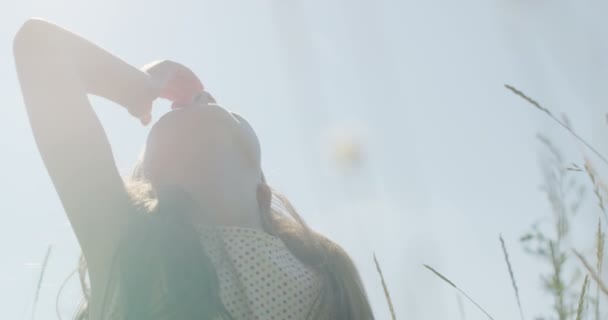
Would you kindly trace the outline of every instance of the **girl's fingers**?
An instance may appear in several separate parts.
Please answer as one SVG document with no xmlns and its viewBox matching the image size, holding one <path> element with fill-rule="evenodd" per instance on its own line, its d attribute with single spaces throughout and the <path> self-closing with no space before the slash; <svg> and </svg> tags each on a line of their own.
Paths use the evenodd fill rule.
<svg viewBox="0 0 608 320">
<path fill-rule="evenodd" d="M 152 119 L 152 115 L 149 113 L 140 118 L 140 121 L 143 126 L 147 126 L 151 121 Z"/>
</svg>

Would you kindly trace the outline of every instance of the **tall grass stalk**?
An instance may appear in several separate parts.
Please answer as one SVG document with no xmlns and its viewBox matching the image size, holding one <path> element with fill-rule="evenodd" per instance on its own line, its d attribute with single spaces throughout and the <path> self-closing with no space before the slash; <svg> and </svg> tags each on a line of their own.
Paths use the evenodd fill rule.
<svg viewBox="0 0 608 320">
<path fill-rule="evenodd" d="M 502 249 L 507 266 L 512 285 L 515 293 L 516 299 L 518 306 L 521 320 L 524 320 L 524 316 L 522 307 L 519 294 L 518 288 L 514 275 L 512 267 L 503 237 L 500 234 L 499 237 L 501 244 Z"/>
<path fill-rule="evenodd" d="M 383 287 L 384 292 L 391 314 L 392 320 L 396 320 L 396 316 L 390 295 L 381 269 L 376 257 L 375 253 L 374 252 L 373 256 L 377 271 L 378 272 L 381 279 L 381 283 Z"/>
<path fill-rule="evenodd" d="M 596 235 L 596 268 L 599 278 L 602 274 L 603 262 L 604 247 L 605 239 L 605 235 L 601 227 L 601 222 L 598 217 L 598 227 Z M 595 315 L 597 320 L 599 320 L 600 312 L 600 301 L 599 292 L 600 290 L 599 285 L 596 285 L 596 294 Z"/>
<path fill-rule="evenodd" d="M 603 155 L 570 127 L 570 126 L 558 118 L 548 109 L 540 105 L 539 103 L 511 85 L 505 84 L 504 86 L 515 94 L 519 96 L 534 106 L 539 110 L 545 113 L 552 119 L 557 123 L 568 131 L 578 140 L 601 159 L 604 163 L 608 165 L 608 159 Z"/>
<path fill-rule="evenodd" d="M 38 300 L 39 300 L 39 295 L 41 287 L 44 277 L 45 271 L 47 267 L 49 259 L 52 249 L 52 245 L 49 245 L 45 256 L 41 266 L 41 270 L 39 276 L 34 296 L 33 304 L 32 305 L 31 320 L 34 320 L 36 312 Z"/>
<path fill-rule="evenodd" d="M 486 311 L 476 302 L 470 297 L 462 290 L 446 277 L 437 271 L 433 268 L 425 264 L 423 266 L 432 272 L 441 279 L 457 290 L 464 296 L 472 303 L 489 318 L 489 319 L 494 320 L 492 316 Z"/>
<path fill-rule="evenodd" d="M 578 258 L 588 272 L 584 280 L 582 289 L 579 295 L 577 305 L 568 302 L 568 296 L 572 295 L 567 290 L 567 282 L 563 281 L 563 266 L 570 255 L 561 248 L 569 245 L 564 242 L 569 232 L 569 213 L 573 214 L 577 211 L 584 192 L 583 185 L 579 190 L 579 201 L 570 204 L 565 195 L 576 186 L 576 182 L 565 175 L 563 171 L 573 171 L 580 172 L 584 170 L 575 164 L 571 167 L 564 166 L 563 160 L 549 140 L 541 138 L 554 155 L 552 163 L 557 164 L 556 169 L 546 169 L 545 177 L 552 184 L 544 186 L 553 208 L 557 234 L 555 238 L 548 238 L 533 224 L 533 232 L 522 237 L 522 242 L 536 244 L 536 251 L 528 250 L 532 254 L 548 259 L 553 268 L 552 274 L 548 277 L 541 277 L 546 286 L 555 298 L 555 309 L 560 320 L 574 318 L 582 320 L 584 311 L 586 307 L 585 302 L 591 300 L 588 296 L 589 277 L 593 278 L 596 283 L 595 312 L 595 319 L 600 320 L 600 290 L 608 296 L 608 289 L 601 278 L 604 244 L 604 236 L 601 226 L 601 216 L 598 222 L 598 227 L 596 237 L 596 263 L 595 270 L 579 252 L 573 249 L 573 254 Z M 521 91 L 510 85 L 504 84 L 506 88 L 542 112 L 566 130 L 604 163 L 608 165 L 608 158 L 601 153 L 574 130 L 566 117 L 559 118 L 548 109 Z M 605 221 L 608 225 L 608 215 L 606 211 L 603 194 L 599 191 L 606 188 L 597 177 L 589 161 L 587 159 L 584 168 L 593 185 L 595 195 Z M 549 186 L 555 184 L 554 188 Z"/>
<path fill-rule="evenodd" d="M 563 278 L 563 269 L 566 259 L 566 255 L 560 252 L 558 246 L 560 245 L 552 241 L 549 241 L 550 255 L 551 262 L 553 269 L 553 274 L 551 279 L 547 283 L 548 286 L 554 294 L 555 298 L 555 309 L 558 314 L 558 318 L 561 320 L 567 319 L 569 309 L 565 301 L 566 284 Z"/>
<path fill-rule="evenodd" d="M 587 174 L 590 179 L 593 186 L 594 193 L 598 201 L 598 205 L 603 215 L 605 221 L 608 225 L 608 217 L 604 203 L 604 199 L 600 191 L 600 182 L 597 177 L 594 169 L 589 161 L 585 161 L 584 167 Z"/>
<path fill-rule="evenodd" d="M 581 195 L 584 189 L 581 184 L 578 194 L 572 198 L 571 191 L 579 186 L 576 177 L 567 167 L 567 163 L 562 153 L 552 142 L 549 138 L 539 134 L 537 136 L 541 143 L 547 148 L 549 157 L 544 160 L 547 165 L 542 167 L 544 181 L 541 187 L 551 205 L 552 216 L 550 220 L 552 232 L 548 232 L 535 223 L 531 231 L 520 239 L 524 245 L 527 252 L 540 258 L 551 268 L 551 272 L 540 276 L 544 287 L 553 299 L 553 309 L 555 313 L 555 318 L 559 320 L 569 320 L 575 311 L 579 288 L 573 289 L 572 284 L 577 276 L 575 272 L 571 274 L 566 266 L 569 261 L 569 253 L 564 248 L 569 247 L 570 223 L 570 218 L 580 207 Z"/>
<path fill-rule="evenodd" d="M 582 320 L 582 316 L 584 308 L 583 308 L 585 300 L 585 296 L 588 284 L 588 275 L 586 275 L 584 279 L 583 285 L 579 299 L 576 316 L 576 320 Z"/>
<path fill-rule="evenodd" d="M 575 250 L 573 250 L 573 251 L 576 256 L 581 262 L 587 270 L 591 276 L 598 285 L 600 289 L 604 294 L 608 295 L 608 287 L 605 285 L 600 277 L 591 266 L 587 261 L 582 254 Z"/>
</svg>

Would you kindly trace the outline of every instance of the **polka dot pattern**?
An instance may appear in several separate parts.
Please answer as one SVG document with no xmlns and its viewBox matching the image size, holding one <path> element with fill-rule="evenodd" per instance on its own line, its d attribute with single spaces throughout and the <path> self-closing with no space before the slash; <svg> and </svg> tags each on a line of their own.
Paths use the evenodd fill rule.
<svg viewBox="0 0 608 320">
<path fill-rule="evenodd" d="M 236 320 L 264 319 L 275 320 L 288 319 L 293 320 L 305 318 L 320 290 L 321 284 L 314 271 L 298 260 L 289 250 L 281 239 L 258 229 L 230 226 L 198 227 L 201 237 L 201 242 L 217 271 L 220 285 L 220 296 L 227 309 Z"/>
</svg>

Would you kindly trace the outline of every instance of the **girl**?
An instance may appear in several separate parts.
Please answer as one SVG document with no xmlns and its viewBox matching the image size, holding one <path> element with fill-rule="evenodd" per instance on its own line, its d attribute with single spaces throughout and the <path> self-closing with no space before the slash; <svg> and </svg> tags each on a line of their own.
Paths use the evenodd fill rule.
<svg viewBox="0 0 608 320">
<path fill-rule="evenodd" d="M 261 169 L 260 146 L 254 131 L 244 118 L 217 105 L 196 76 L 187 67 L 171 61 L 159 61 L 138 69 L 75 34 L 43 20 L 32 19 L 25 22 L 14 38 L 14 53 L 19 78 L 31 127 L 40 153 L 83 251 L 81 262 L 81 283 L 88 277 L 90 286 L 84 285 L 85 300 L 76 318 L 91 320 L 210 319 L 374 319 L 358 270 L 341 247 L 309 228 L 286 199 L 267 184 Z M 149 133 L 145 150 L 131 178 L 123 180 L 119 175 L 104 131 L 87 98 L 87 94 L 102 96 L 119 104 L 146 126 L 151 120 L 152 102 L 159 97 L 173 101 L 173 109 L 156 122 Z"/>
</svg>

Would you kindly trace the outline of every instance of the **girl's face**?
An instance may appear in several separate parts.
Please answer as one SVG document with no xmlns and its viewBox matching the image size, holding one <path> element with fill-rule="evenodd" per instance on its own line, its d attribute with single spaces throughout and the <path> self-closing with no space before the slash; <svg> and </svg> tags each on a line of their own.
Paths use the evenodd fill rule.
<svg viewBox="0 0 608 320">
<path fill-rule="evenodd" d="M 155 187 L 166 185 L 179 186 L 201 202 L 221 207 L 229 206 L 255 196 L 257 184 L 260 180 L 261 170 L 258 166 L 252 166 L 250 158 L 243 145 L 244 138 L 238 122 L 230 112 L 216 105 L 194 105 L 187 108 L 172 111 L 163 116 L 153 127 L 149 135 L 144 160 L 144 166 L 147 177 Z"/>
</svg>

